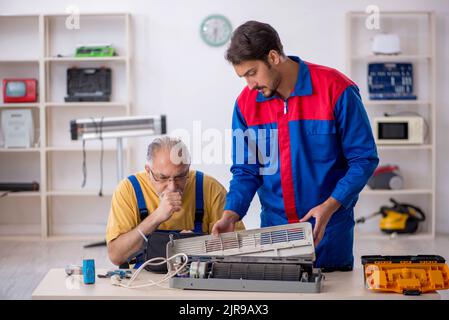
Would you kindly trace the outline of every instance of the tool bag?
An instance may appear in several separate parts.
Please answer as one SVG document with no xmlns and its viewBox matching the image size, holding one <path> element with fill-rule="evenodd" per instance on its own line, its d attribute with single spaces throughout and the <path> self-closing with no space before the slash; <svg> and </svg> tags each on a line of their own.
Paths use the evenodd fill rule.
<svg viewBox="0 0 449 320">
<path fill-rule="evenodd" d="M 444 258 L 438 255 L 392 256 L 369 255 L 360 257 L 364 270 L 364 275 L 365 287 L 370 290 L 382 292 L 392 292 L 401 293 L 405 295 L 419 295 L 423 293 L 432 292 L 436 290 L 445 290 L 449 289 L 449 268 Z"/>
<path fill-rule="evenodd" d="M 202 225 L 204 213 L 203 180 L 204 175 L 201 171 L 196 171 L 195 205 L 196 209 L 195 214 L 194 229 L 192 233 L 181 233 L 181 230 L 156 230 L 147 236 L 148 241 L 144 245 L 141 251 L 129 260 L 130 264 L 135 261 L 134 269 L 140 267 L 144 262 L 154 258 L 161 257 L 166 258 L 166 247 L 172 236 L 174 239 L 178 239 L 204 235 L 202 231 Z M 148 212 L 140 185 L 137 179 L 134 175 L 128 176 L 128 178 L 132 184 L 136 195 L 139 211 L 141 222 L 148 216 Z M 167 263 L 159 265 L 148 265 L 144 268 L 148 271 L 159 273 L 167 273 Z"/>
</svg>

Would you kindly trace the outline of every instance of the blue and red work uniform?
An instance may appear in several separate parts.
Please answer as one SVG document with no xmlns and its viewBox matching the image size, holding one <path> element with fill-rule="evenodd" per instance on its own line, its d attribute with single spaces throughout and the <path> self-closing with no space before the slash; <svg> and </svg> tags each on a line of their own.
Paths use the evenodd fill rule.
<svg viewBox="0 0 449 320">
<path fill-rule="evenodd" d="M 290 56 L 291 59 L 299 64 L 298 78 L 294 90 L 286 100 L 276 95 L 267 99 L 261 92 L 245 87 L 237 99 L 234 109 L 232 125 L 233 129 L 233 165 L 231 166 L 232 178 L 226 200 L 225 210 L 235 211 L 242 219 L 246 214 L 252 199 L 257 191 L 261 204 L 261 227 L 265 227 L 297 222 L 307 214 L 309 210 L 322 203 L 331 196 L 341 203 L 341 207 L 334 213 L 329 221 L 323 238 L 315 249 L 316 255 L 315 266 L 332 270 L 352 270 L 354 261 L 353 254 L 354 209 L 358 196 L 379 163 L 374 139 L 367 114 L 362 102 L 358 87 L 346 76 L 334 69 L 302 61 L 299 57 Z M 238 138 L 242 131 L 246 133 L 244 139 Z M 316 220 L 312 217 L 309 221 L 314 225 Z M 270 153 L 270 146 L 275 150 Z M 238 153 L 243 149 L 244 155 Z"/>
</svg>

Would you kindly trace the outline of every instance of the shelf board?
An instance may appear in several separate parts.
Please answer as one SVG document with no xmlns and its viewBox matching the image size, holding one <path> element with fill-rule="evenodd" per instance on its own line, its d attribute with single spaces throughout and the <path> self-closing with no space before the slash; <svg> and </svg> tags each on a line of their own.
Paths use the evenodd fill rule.
<svg viewBox="0 0 449 320">
<path fill-rule="evenodd" d="M 5 108 L 39 108 L 40 104 L 38 103 L 2 103 L 1 105 L 0 103 L 0 108 L 4 109 Z"/>
<path fill-rule="evenodd" d="M 16 234 L 2 233 L 2 229 L 0 229 L 0 241 L 27 241 L 25 242 L 34 241 L 40 241 L 47 238 L 40 236 L 42 235 L 34 234 Z M 8 225 L 6 225 L 6 228 L 8 228 Z"/>
<path fill-rule="evenodd" d="M 431 194 L 433 193 L 432 189 L 410 189 L 390 190 L 379 190 L 363 189 L 361 193 L 359 194 L 366 195 L 404 195 L 413 194 Z"/>
<path fill-rule="evenodd" d="M 104 234 L 86 235 L 78 234 L 80 235 L 51 235 L 46 239 L 49 241 L 83 241 L 100 242 L 105 240 L 104 238 Z"/>
<path fill-rule="evenodd" d="M 51 191 L 47 191 L 47 195 L 50 196 L 59 196 L 63 197 L 68 196 L 99 196 L 99 190 L 89 190 L 85 191 L 81 190 L 49 190 Z M 107 190 L 103 190 L 103 196 L 112 196 L 113 192 L 114 191 Z"/>
<path fill-rule="evenodd" d="M 417 54 L 419 55 L 357 55 L 351 56 L 351 60 L 363 61 L 363 62 L 367 61 L 382 62 L 400 62 L 410 60 L 428 60 L 432 59 L 432 55 L 421 55 Z"/>
<path fill-rule="evenodd" d="M 65 223 L 63 224 L 59 223 L 51 225 L 51 237 L 61 237 L 65 238 L 70 239 L 70 237 L 85 237 L 87 240 L 87 237 L 94 237 L 98 239 L 93 241 L 92 240 L 88 241 L 91 242 L 104 241 L 104 238 L 106 226 L 106 222 L 102 223 L 73 223 L 69 224 Z M 102 237 L 99 239 L 97 238 Z"/>
<path fill-rule="evenodd" d="M 382 11 L 380 15 L 381 19 L 383 17 L 401 17 L 413 15 L 423 16 L 427 16 L 431 13 L 428 11 Z M 371 14 L 361 11 L 351 11 L 347 13 L 352 17 L 360 17 L 365 18 Z"/>
<path fill-rule="evenodd" d="M 0 58 L 0 64 L 4 64 L 2 63 L 9 64 L 26 63 L 39 63 L 40 60 L 39 59 L 25 58 L 21 59 L 13 58 Z"/>
<path fill-rule="evenodd" d="M 80 152 L 84 149 L 80 146 L 62 146 L 60 147 L 47 147 L 44 149 L 48 152 Z M 87 152 L 100 152 L 102 148 L 98 147 L 86 147 L 85 150 Z M 102 149 L 105 152 L 114 152 L 118 149 L 114 147 L 106 147 Z"/>
<path fill-rule="evenodd" d="M 18 152 L 22 153 L 35 152 L 40 152 L 40 148 L 0 148 L 0 153 L 18 153 Z"/>
<path fill-rule="evenodd" d="M 383 151 L 381 150 L 390 151 L 411 150 L 432 150 L 433 148 L 433 146 L 429 144 L 424 144 L 422 145 L 377 145 L 377 149 Z"/>
<path fill-rule="evenodd" d="M 48 57 L 44 58 L 45 61 L 52 62 L 104 62 L 113 61 L 126 62 L 128 58 L 125 56 L 115 56 L 111 57 Z"/>
<path fill-rule="evenodd" d="M 0 18 L 16 18 L 20 19 L 25 18 L 39 18 L 40 15 L 38 14 L 7 14 L 5 15 L 0 15 Z"/>
<path fill-rule="evenodd" d="M 32 197 L 41 196 L 41 192 L 37 191 L 30 191 L 28 192 L 11 192 L 7 194 L 4 198 L 15 197 Z M 4 193 L 5 191 L 0 191 L 0 195 Z"/>
<path fill-rule="evenodd" d="M 420 105 L 427 106 L 431 104 L 431 102 L 427 100 L 371 100 L 366 99 L 362 102 L 365 106 L 369 106 L 390 105 Z"/>
<path fill-rule="evenodd" d="M 80 17 L 88 16 L 93 17 L 106 17 L 104 16 L 111 17 L 124 17 L 129 15 L 129 13 L 125 12 L 84 12 L 80 14 Z M 65 18 L 67 17 L 67 13 L 48 13 L 43 16 L 45 17 L 51 18 L 54 17 L 61 17 Z"/>
<path fill-rule="evenodd" d="M 40 236 L 41 227 L 39 223 L 35 224 L 28 224 L 25 223 L 21 224 L 0 224 L 0 239 L 6 239 L 10 237 L 14 237 L 26 239 L 28 238 Z"/>
<path fill-rule="evenodd" d="M 429 232 L 424 232 L 413 234 L 398 234 L 392 235 L 381 233 L 381 231 L 377 232 L 364 232 L 356 230 L 353 236 L 357 239 L 365 239 L 380 240 L 384 240 L 388 241 L 405 239 L 408 240 L 420 240 L 433 238 L 432 234 Z"/>
<path fill-rule="evenodd" d="M 126 107 L 128 103 L 116 102 L 49 102 L 44 104 L 46 107 L 59 108 L 64 108 L 77 107 L 75 108 L 84 107 Z"/>
</svg>

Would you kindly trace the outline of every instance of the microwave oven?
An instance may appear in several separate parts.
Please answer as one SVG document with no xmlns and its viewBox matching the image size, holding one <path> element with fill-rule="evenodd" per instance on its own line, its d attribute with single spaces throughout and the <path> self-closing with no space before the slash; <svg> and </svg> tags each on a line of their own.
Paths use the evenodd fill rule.
<svg viewBox="0 0 449 320">
<path fill-rule="evenodd" d="M 373 129 L 376 143 L 380 145 L 383 144 L 424 144 L 424 118 L 417 116 L 407 116 L 405 117 L 393 116 L 387 117 L 377 117 L 373 118 Z"/>
</svg>

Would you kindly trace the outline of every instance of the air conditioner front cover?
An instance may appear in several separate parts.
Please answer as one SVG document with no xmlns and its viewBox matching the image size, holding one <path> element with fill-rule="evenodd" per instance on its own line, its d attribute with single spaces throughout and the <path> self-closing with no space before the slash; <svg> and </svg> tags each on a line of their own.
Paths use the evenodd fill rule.
<svg viewBox="0 0 449 320">
<path fill-rule="evenodd" d="M 315 261 L 315 256 L 312 227 L 309 222 L 303 222 L 249 230 L 245 230 L 223 233 L 218 236 L 209 235 L 189 238 L 172 240 L 167 245 L 167 258 L 178 253 L 184 253 L 189 256 L 231 256 L 235 255 L 248 256 L 273 257 L 303 257 Z"/>
</svg>

